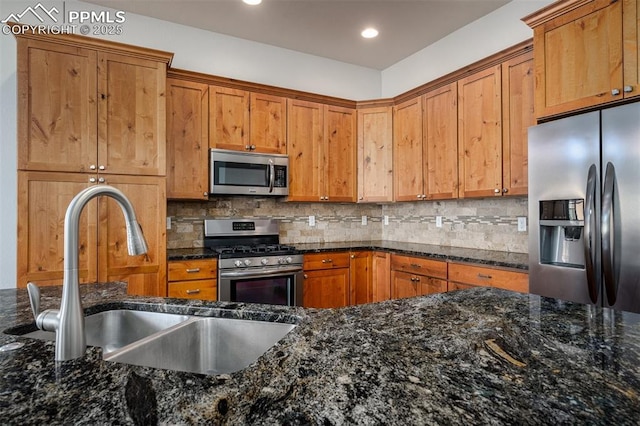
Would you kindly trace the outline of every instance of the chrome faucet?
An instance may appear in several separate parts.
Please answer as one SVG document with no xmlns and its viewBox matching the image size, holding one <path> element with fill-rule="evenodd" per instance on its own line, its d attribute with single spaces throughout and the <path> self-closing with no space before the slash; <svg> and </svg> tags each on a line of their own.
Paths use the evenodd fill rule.
<svg viewBox="0 0 640 426">
<path fill-rule="evenodd" d="M 64 269 L 62 294 L 60 310 L 46 310 L 39 313 L 39 288 L 31 282 L 27 286 L 32 308 L 36 321 L 37 328 L 47 331 L 55 331 L 56 335 L 55 354 L 55 361 L 65 361 L 81 357 L 85 354 L 86 348 L 84 325 L 84 314 L 81 302 L 79 286 L 78 268 L 79 222 L 81 213 L 86 204 L 92 199 L 99 196 L 107 196 L 114 199 L 120 206 L 125 217 L 127 236 L 128 251 L 131 256 L 147 253 L 147 245 L 137 220 L 133 207 L 127 197 L 119 190 L 109 185 L 99 185 L 86 188 L 75 196 L 67 208 L 64 225 Z"/>
</svg>

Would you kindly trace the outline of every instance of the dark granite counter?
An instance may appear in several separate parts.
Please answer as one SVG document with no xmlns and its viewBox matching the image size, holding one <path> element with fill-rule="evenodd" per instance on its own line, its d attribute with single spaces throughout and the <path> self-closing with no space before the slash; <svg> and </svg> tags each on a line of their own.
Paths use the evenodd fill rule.
<svg viewBox="0 0 640 426">
<path fill-rule="evenodd" d="M 334 242 L 292 244 L 297 249 L 303 253 L 309 253 L 331 251 L 356 250 L 373 250 L 386 251 L 447 261 L 464 262 L 528 270 L 528 254 L 453 247 L 393 241 L 373 240 L 368 241 Z M 191 249 L 172 249 L 167 251 L 169 260 L 181 260 L 216 257 L 210 250 L 199 248 Z"/>
<path fill-rule="evenodd" d="M 83 359 L 54 363 L 54 343 L 0 333 L 0 346 L 13 342 L 25 343 L 20 349 L 1 352 L 0 420 L 4 424 L 452 424 L 600 424 L 637 425 L 640 418 L 640 316 L 490 288 L 482 288 L 331 310 L 323 310 L 152 298 L 134 298 L 123 294 L 123 284 L 83 287 L 83 300 L 87 313 L 107 308 L 130 308 L 202 315 L 297 321 L 299 326 L 248 368 L 230 375 L 206 376 L 102 361 L 101 349 L 90 347 Z M 25 290 L 1 290 L 0 294 L 1 330 L 33 321 Z M 44 288 L 42 308 L 58 307 L 59 288 Z"/>
</svg>

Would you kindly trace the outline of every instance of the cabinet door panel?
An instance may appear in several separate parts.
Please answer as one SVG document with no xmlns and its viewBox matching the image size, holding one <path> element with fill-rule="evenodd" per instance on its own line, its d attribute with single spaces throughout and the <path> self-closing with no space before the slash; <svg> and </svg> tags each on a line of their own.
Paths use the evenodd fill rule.
<svg viewBox="0 0 640 426">
<path fill-rule="evenodd" d="M 421 98 L 417 97 L 394 107 L 393 125 L 394 129 L 394 151 L 393 155 L 394 169 L 394 195 L 396 201 L 413 201 L 420 200 L 423 193 L 423 148 L 422 103 Z"/>
<path fill-rule="evenodd" d="M 381 202 L 393 200 L 393 140 L 392 111 L 391 107 L 374 108 L 358 109 L 358 117 L 357 121 L 358 129 L 357 135 L 358 139 L 358 161 L 357 165 L 358 175 L 358 202 Z"/>
<path fill-rule="evenodd" d="M 250 111 L 249 108 L 250 103 L 249 92 L 221 87 L 215 86 L 209 86 L 209 143 L 211 148 L 216 148 L 246 151 L 246 147 L 250 145 L 249 136 Z"/>
<path fill-rule="evenodd" d="M 324 160 L 324 193 L 328 201 L 341 202 L 351 202 L 356 201 L 356 113 L 354 109 L 343 108 L 332 106 L 325 106 L 325 128 L 324 135 L 325 139 Z"/>
<path fill-rule="evenodd" d="M 425 160 L 424 168 L 425 194 L 428 199 L 453 199 L 458 197 L 458 161 L 457 146 L 458 142 L 457 115 L 457 83 L 452 84 L 428 93 L 424 97 L 424 142 Z"/>
<path fill-rule="evenodd" d="M 292 100 L 288 100 L 288 126 L 287 149 L 290 161 L 289 180 L 289 201 L 319 201 L 322 194 L 321 177 L 323 170 L 323 136 L 324 122 L 323 105 L 315 103 Z"/>
<path fill-rule="evenodd" d="M 372 273 L 372 251 L 360 251 L 350 253 L 350 304 L 354 305 L 373 302 Z"/>
<path fill-rule="evenodd" d="M 89 185 L 87 175 L 66 173 L 22 172 L 18 173 L 19 212 L 18 217 L 18 287 L 25 287 L 28 281 L 33 281 L 40 285 L 52 284 L 61 286 L 64 269 L 64 221 L 67 208 L 72 199 Z M 78 261 L 80 282 L 95 282 L 97 278 L 97 231 L 96 227 L 97 215 L 97 200 L 91 200 L 85 207 L 80 216 L 79 237 L 79 256 Z"/>
<path fill-rule="evenodd" d="M 372 260 L 372 302 L 377 302 L 391 299 L 390 270 L 390 254 L 383 252 L 374 252 Z"/>
<path fill-rule="evenodd" d="M 632 91 L 624 91 L 624 98 L 630 98 L 640 96 L 640 68 L 639 64 L 640 52 L 640 0 L 623 0 L 623 29 L 624 87 L 629 86 Z"/>
<path fill-rule="evenodd" d="M 144 60 L 116 54 L 99 53 L 99 101 L 98 163 L 104 166 L 105 173 L 116 174 L 147 175 L 165 176 L 166 171 L 166 101 L 165 97 L 166 79 L 166 64 L 149 60 Z"/>
<path fill-rule="evenodd" d="M 286 104 L 286 98 L 256 93 L 251 93 L 250 98 L 250 144 L 255 145 L 255 152 L 261 152 L 286 154 L 286 119 L 287 115 Z"/>
<path fill-rule="evenodd" d="M 208 85 L 173 79 L 167 79 L 167 199 L 208 199 L 208 159 L 209 155 L 208 142 Z"/>
<path fill-rule="evenodd" d="M 215 300 L 217 300 L 217 279 L 204 279 L 202 280 L 197 280 L 170 282 L 168 285 L 168 297 L 172 297 L 184 299 Z"/>
<path fill-rule="evenodd" d="M 101 196 L 99 211 L 100 237 L 99 242 L 99 263 L 100 279 L 107 281 L 125 278 L 129 283 L 129 293 L 135 294 L 162 295 L 166 294 L 166 215 L 165 183 L 163 178 L 106 175 L 106 183 L 114 186 L 121 190 L 131 201 L 149 249 L 146 254 L 135 256 L 128 255 L 125 221 L 119 205 L 112 199 Z"/>
<path fill-rule="evenodd" d="M 349 268 L 339 268 L 341 269 L 311 271 L 305 272 L 305 277 L 303 287 L 303 307 L 328 308 L 346 307 L 349 303 Z"/>
<path fill-rule="evenodd" d="M 501 66 L 494 67 L 481 71 L 458 81 L 459 147 L 459 181 L 460 185 L 459 198 L 493 196 L 502 194 L 502 132 L 501 115 L 502 111 L 501 96 Z"/>
<path fill-rule="evenodd" d="M 419 295 L 419 282 L 416 280 L 416 276 L 411 274 L 392 270 L 391 273 L 391 296 L 393 299 L 402 298 L 414 297 Z"/>
<path fill-rule="evenodd" d="M 445 280 L 430 277 L 420 276 L 418 277 L 420 286 L 419 289 L 420 295 L 428 295 L 433 294 L 442 293 L 447 291 L 447 281 Z"/>
<path fill-rule="evenodd" d="M 503 188 L 507 190 L 503 195 L 526 195 L 528 190 L 528 128 L 536 124 L 534 112 L 534 89 L 533 52 L 529 52 L 503 63 L 502 74 L 503 114 Z"/>
<path fill-rule="evenodd" d="M 29 40 L 18 39 L 18 94 L 19 100 L 18 123 L 18 168 L 24 170 L 33 170 L 79 172 L 90 171 L 90 165 L 96 164 L 97 158 L 97 53 L 91 50 Z"/>
</svg>

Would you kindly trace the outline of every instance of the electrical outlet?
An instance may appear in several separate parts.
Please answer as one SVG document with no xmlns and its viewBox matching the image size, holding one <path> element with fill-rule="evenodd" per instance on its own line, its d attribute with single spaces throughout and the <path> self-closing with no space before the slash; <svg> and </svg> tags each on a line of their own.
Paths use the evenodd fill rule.
<svg viewBox="0 0 640 426">
<path fill-rule="evenodd" d="M 169 230 L 171 229 L 172 225 L 172 221 L 170 216 L 169 215 L 166 219 L 166 229 Z"/>
<path fill-rule="evenodd" d="M 441 228 L 443 226 L 442 221 L 442 216 L 436 216 L 436 227 Z"/>
<path fill-rule="evenodd" d="M 314 227 L 316 223 L 315 216 L 311 215 L 310 215 L 308 219 L 308 222 L 310 227 Z"/>
<path fill-rule="evenodd" d="M 363 215 L 361 219 L 361 224 L 364 226 L 368 225 L 367 224 L 367 216 L 365 215 Z"/>
<path fill-rule="evenodd" d="M 383 220 L 384 225 L 389 225 L 389 217 L 388 215 L 384 215 Z"/>
<path fill-rule="evenodd" d="M 518 231 L 521 232 L 526 232 L 527 230 L 527 222 L 526 217 L 518 217 L 517 219 L 518 227 Z"/>
</svg>

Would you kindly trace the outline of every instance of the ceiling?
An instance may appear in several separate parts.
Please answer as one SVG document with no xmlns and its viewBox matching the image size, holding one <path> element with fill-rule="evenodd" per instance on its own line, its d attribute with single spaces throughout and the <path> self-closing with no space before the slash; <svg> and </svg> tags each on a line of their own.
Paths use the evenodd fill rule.
<svg viewBox="0 0 640 426">
<path fill-rule="evenodd" d="M 86 2 L 228 35 L 379 70 L 384 69 L 424 48 L 460 28 L 506 4 L 511 0 L 280 0 L 264 0 L 259 6 L 248 6 L 240 0 L 150 0 L 139 1 L 125 0 L 85 0 Z M 359 33 L 368 25 L 378 28 L 379 36 L 374 39 L 363 39 Z"/>
</svg>

